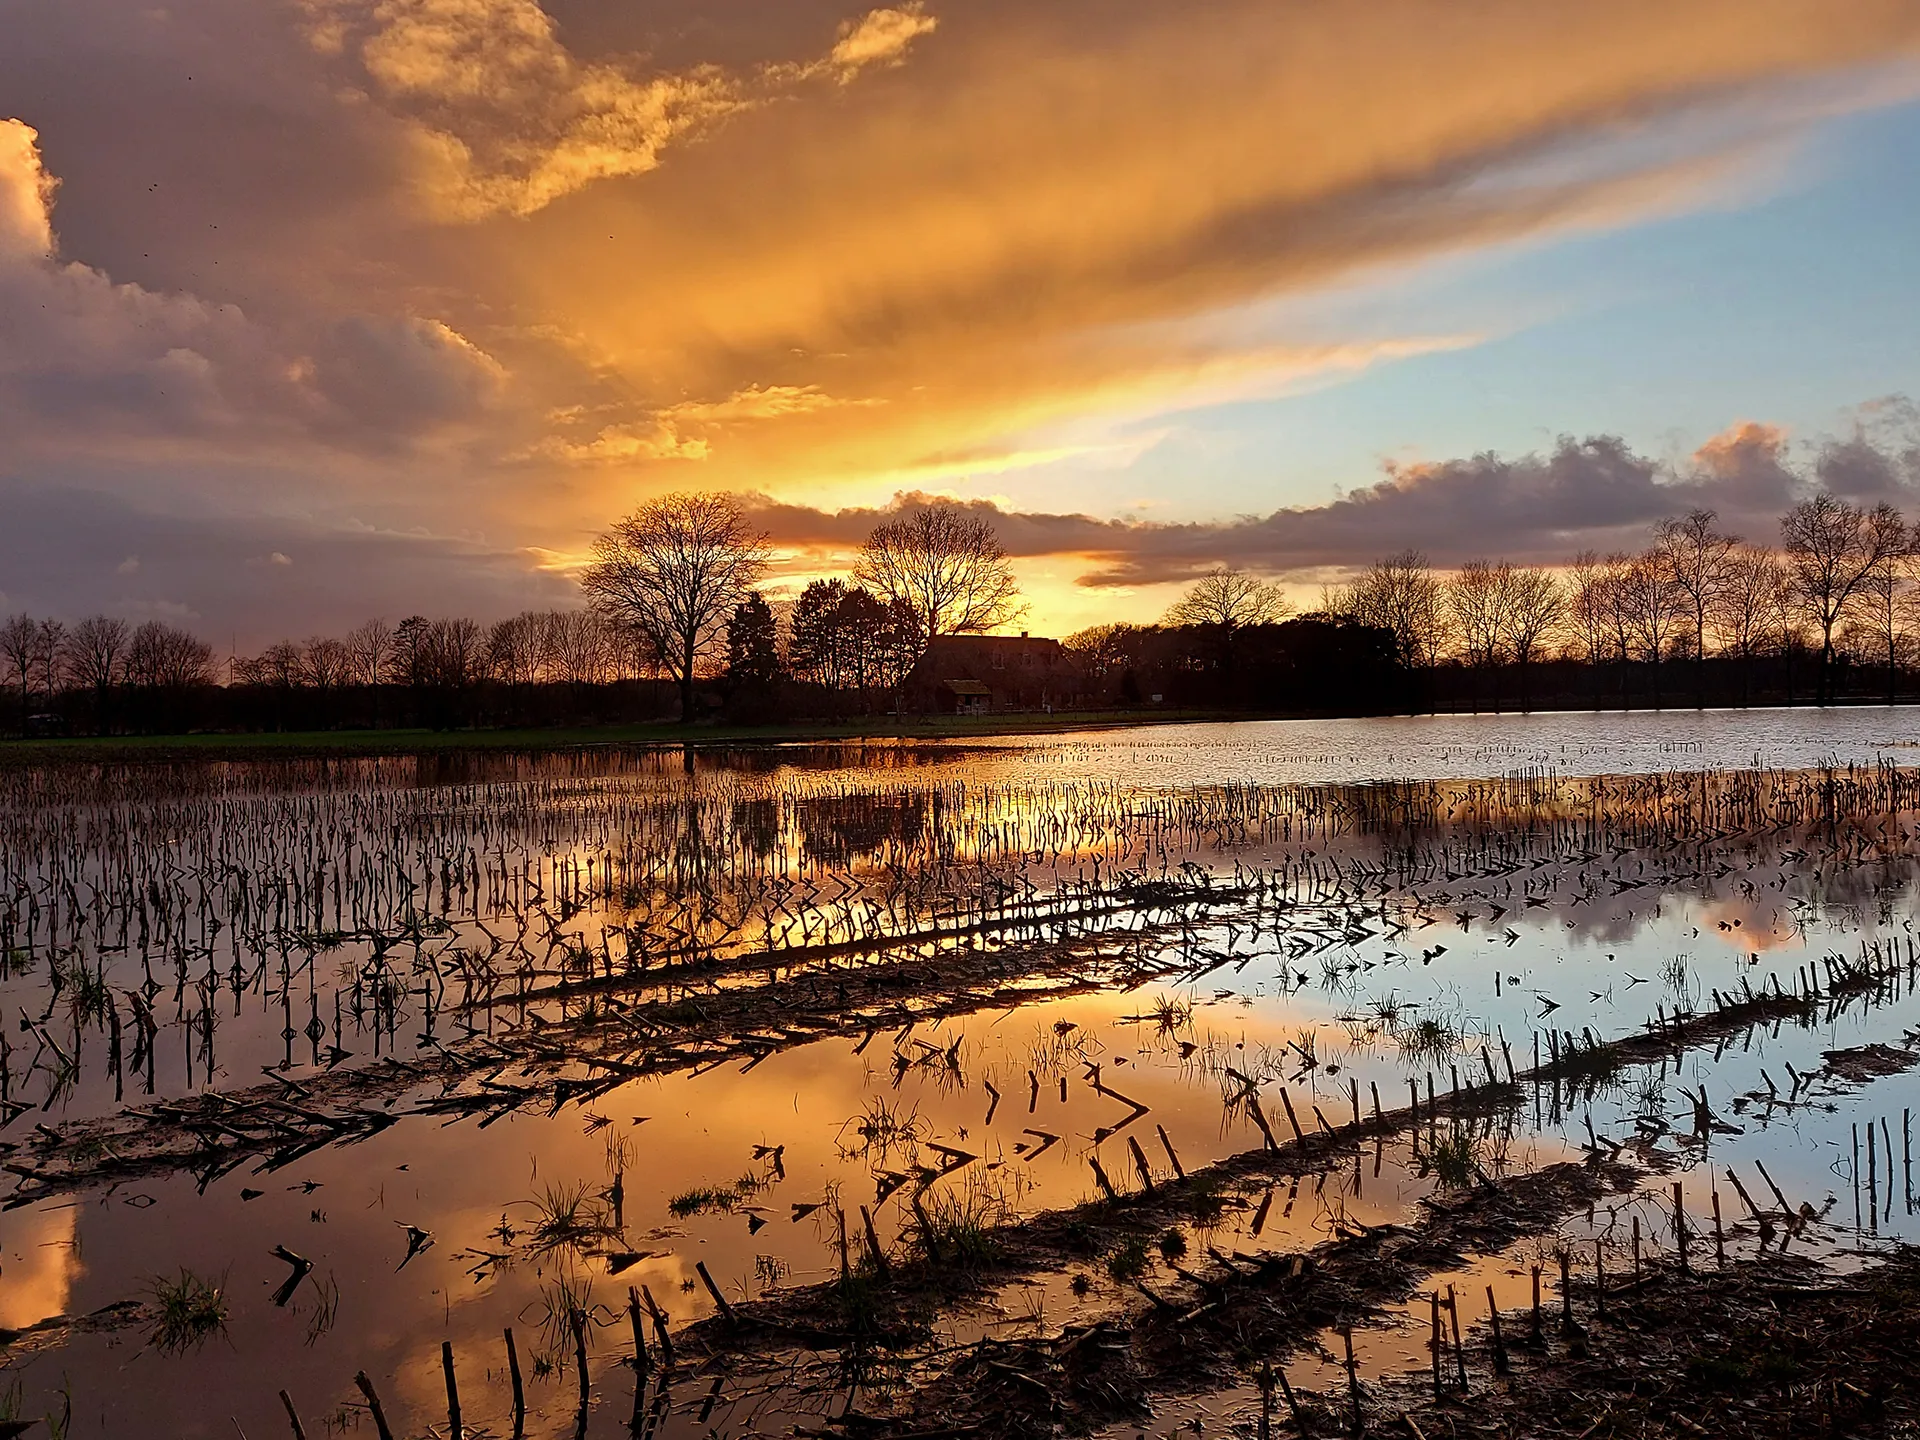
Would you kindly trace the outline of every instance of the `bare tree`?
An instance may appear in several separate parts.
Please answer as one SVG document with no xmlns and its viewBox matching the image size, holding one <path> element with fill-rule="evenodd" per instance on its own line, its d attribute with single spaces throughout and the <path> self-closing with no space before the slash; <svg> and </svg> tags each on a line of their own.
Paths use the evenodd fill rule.
<svg viewBox="0 0 1920 1440">
<path fill-rule="evenodd" d="M 394 628 L 380 617 L 363 622 L 348 633 L 346 642 L 352 661 L 354 683 L 376 689 L 385 677 L 394 642 Z"/>
<path fill-rule="evenodd" d="M 1482 559 L 1465 563 L 1446 583 L 1445 594 L 1447 611 L 1467 662 L 1473 669 L 1490 671 L 1500 662 L 1507 625 L 1504 607 L 1509 596 L 1498 567 Z"/>
<path fill-rule="evenodd" d="M 487 650 L 490 667 L 496 678 L 516 689 L 536 683 L 547 670 L 552 615 L 529 611 L 495 622 L 487 635 Z"/>
<path fill-rule="evenodd" d="M 63 651 L 66 628 L 62 622 L 51 618 L 38 623 L 34 643 L 35 663 L 40 670 L 45 691 L 51 704 L 59 692 L 58 671 Z"/>
<path fill-rule="evenodd" d="M 1420 551 L 1409 549 L 1375 563 L 1345 590 L 1338 603 L 1340 611 L 1364 623 L 1391 630 L 1399 663 L 1412 670 L 1435 664 L 1447 638 L 1448 620 L 1443 584 Z"/>
<path fill-rule="evenodd" d="M 267 686 L 283 690 L 290 690 L 306 683 L 306 668 L 301 647 L 289 641 L 281 641 L 268 646 L 257 658 L 235 662 L 236 677 L 245 683 Z"/>
<path fill-rule="evenodd" d="M 351 681 L 354 665 L 352 654 L 347 644 L 339 639 L 315 636 L 309 639 L 302 648 L 301 671 L 305 684 L 324 692 L 337 689 Z"/>
<path fill-rule="evenodd" d="M 1904 640 L 1910 582 L 1907 568 L 1915 552 L 1916 534 L 1896 512 L 1879 522 L 1885 529 L 1885 553 L 1870 566 L 1858 590 L 1857 617 L 1863 637 L 1871 641 L 1876 658 L 1884 661 L 1887 705 L 1895 704 L 1897 654 Z"/>
<path fill-rule="evenodd" d="M 1201 576 L 1166 613 L 1163 623 L 1169 626 L 1197 628 L 1215 650 L 1222 674 L 1233 675 L 1237 668 L 1240 633 L 1248 627 L 1279 622 L 1291 614 L 1291 606 L 1279 585 L 1260 581 L 1239 570 L 1221 567 Z"/>
<path fill-rule="evenodd" d="M 1854 604 L 1873 569 L 1909 544 L 1906 528 L 1897 511 L 1884 503 L 1867 512 L 1823 492 L 1793 506 L 1781 521 L 1786 564 L 1796 600 L 1821 639 L 1818 702 L 1824 705 L 1831 700 L 1831 666 L 1835 628 Z"/>
<path fill-rule="evenodd" d="M 72 684 L 92 689 L 95 699 L 95 727 L 103 734 L 109 729 L 109 701 L 113 687 L 121 678 L 122 660 L 129 641 L 129 626 L 123 621 L 101 614 L 81 620 L 66 637 L 63 662 Z"/>
<path fill-rule="evenodd" d="M 1118 680 L 1120 699 L 1137 699 L 1137 671 L 1145 662 L 1146 656 L 1158 632 L 1155 627 L 1120 622 L 1089 627 L 1066 637 L 1062 642 L 1063 647 L 1074 655 L 1090 678 Z"/>
<path fill-rule="evenodd" d="M 1063 648 L 1075 656 L 1089 676 L 1101 678 L 1122 670 L 1130 657 L 1123 638 L 1135 627 L 1126 624 L 1110 622 L 1085 628 L 1064 637 L 1061 642 Z"/>
<path fill-rule="evenodd" d="M 877 526 L 866 540 L 854 570 L 854 580 L 888 602 L 910 608 L 925 646 L 944 635 L 986 632 L 1009 623 L 1025 612 L 1007 555 L 990 522 L 952 502 L 935 502 Z"/>
<path fill-rule="evenodd" d="M 615 637 L 599 614 L 591 610 L 554 611 L 549 618 L 550 676 L 570 684 L 583 685 L 604 683 L 615 676 L 617 661 Z"/>
<path fill-rule="evenodd" d="M 1528 709 L 1527 668 L 1540 649 L 1558 632 L 1567 608 L 1567 593 L 1561 582 L 1550 570 L 1538 567 L 1519 567 L 1503 564 L 1496 573 L 1504 593 L 1499 609 L 1505 648 L 1517 667 L 1521 710 Z"/>
<path fill-rule="evenodd" d="M 767 567 L 767 537 L 752 528 L 734 499 L 721 493 L 672 494 L 640 507 L 595 540 L 594 559 L 580 582 L 592 605 L 611 622 L 640 635 L 679 687 L 682 722 L 694 717 L 694 683 L 700 663 L 724 651 L 725 627 L 737 604 Z"/>
<path fill-rule="evenodd" d="M 1738 545 L 1728 558 L 1714 604 L 1713 619 L 1722 652 L 1738 656 L 1741 666 L 1742 705 L 1750 702 L 1752 660 L 1778 638 L 1781 620 L 1788 606 L 1787 580 L 1777 555 L 1764 547 Z"/>
<path fill-rule="evenodd" d="M 462 691 L 483 679 L 487 670 L 485 636 L 476 622 L 465 616 L 433 621 L 421 650 L 428 684 L 450 691 Z"/>
<path fill-rule="evenodd" d="M 425 651 L 432 624 L 426 617 L 416 614 L 405 618 L 394 628 L 388 652 L 387 672 L 394 683 L 415 687 L 425 683 Z"/>
<path fill-rule="evenodd" d="M 125 677 L 135 687 L 148 691 L 180 691 L 212 682 L 212 647 L 189 632 L 155 621 L 146 621 L 134 630 L 128 640 L 124 668 Z"/>
<path fill-rule="evenodd" d="M 14 682 L 19 686 L 22 734 L 26 731 L 30 708 L 30 696 L 35 657 L 37 653 L 38 625 L 26 613 L 11 615 L 0 627 L 0 659 L 4 659 Z"/>
<path fill-rule="evenodd" d="M 1610 561 L 1601 559 L 1593 550 L 1585 550 L 1576 555 L 1568 569 L 1567 584 L 1569 590 L 1567 621 L 1577 652 L 1593 673 L 1592 685 L 1594 709 L 1600 709 L 1599 668 L 1612 653 L 1613 621 L 1615 609 L 1616 566 Z"/>
<path fill-rule="evenodd" d="M 1638 649 L 1640 656 L 1648 662 L 1654 708 L 1661 708 L 1660 665 L 1686 621 L 1686 599 L 1665 561 L 1656 550 L 1634 557 L 1620 573 L 1616 590 L 1624 650 Z"/>
<path fill-rule="evenodd" d="M 1228 633 L 1254 625 L 1278 623 L 1293 611 L 1280 585 L 1260 581 L 1239 570 L 1222 567 L 1203 575 L 1165 614 L 1167 625 L 1212 627 Z"/>
<path fill-rule="evenodd" d="M 1709 623 L 1722 587 L 1727 583 L 1729 566 L 1739 541 L 1715 529 L 1716 514 L 1713 510 L 1696 508 L 1683 517 L 1662 521 L 1655 529 L 1654 553 L 1666 568 L 1671 581 L 1684 601 L 1691 624 L 1695 670 L 1695 708 L 1704 706 L 1706 637 Z"/>
<path fill-rule="evenodd" d="M 377 729 L 380 723 L 380 689 L 392 657 L 394 642 L 394 629 L 382 618 L 376 617 L 363 622 L 347 633 L 346 642 L 351 662 L 353 683 L 365 687 L 369 697 L 371 722 Z"/>
</svg>

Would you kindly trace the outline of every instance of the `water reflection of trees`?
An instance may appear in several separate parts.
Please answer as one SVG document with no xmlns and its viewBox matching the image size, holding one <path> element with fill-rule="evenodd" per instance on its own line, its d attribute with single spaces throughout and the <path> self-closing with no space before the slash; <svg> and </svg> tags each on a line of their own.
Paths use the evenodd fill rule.
<svg viewBox="0 0 1920 1440">
<path fill-rule="evenodd" d="M 930 798 L 922 791 L 887 794 L 858 794 L 805 801 L 797 809 L 805 854 L 811 861 L 838 866 L 876 854 L 890 842 L 905 850 L 915 849 L 926 829 Z"/>
</svg>

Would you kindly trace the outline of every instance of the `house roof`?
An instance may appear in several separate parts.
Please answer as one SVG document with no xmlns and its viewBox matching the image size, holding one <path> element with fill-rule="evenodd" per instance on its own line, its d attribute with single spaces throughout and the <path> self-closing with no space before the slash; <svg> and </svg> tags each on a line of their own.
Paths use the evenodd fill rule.
<svg viewBox="0 0 1920 1440">
<path fill-rule="evenodd" d="M 956 696 L 992 696 L 991 687 L 981 682 L 971 680 L 951 679 L 941 681 L 940 684 Z"/>
</svg>

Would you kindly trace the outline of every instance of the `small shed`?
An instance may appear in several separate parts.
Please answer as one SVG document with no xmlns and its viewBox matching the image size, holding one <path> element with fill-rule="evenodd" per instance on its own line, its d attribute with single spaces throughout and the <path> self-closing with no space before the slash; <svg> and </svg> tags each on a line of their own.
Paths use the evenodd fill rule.
<svg viewBox="0 0 1920 1440">
<path fill-rule="evenodd" d="M 940 681 L 937 689 L 942 708 L 949 713 L 965 715 L 989 713 L 992 707 L 992 689 L 986 684 L 975 680 L 950 679 Z"/>
</svg>

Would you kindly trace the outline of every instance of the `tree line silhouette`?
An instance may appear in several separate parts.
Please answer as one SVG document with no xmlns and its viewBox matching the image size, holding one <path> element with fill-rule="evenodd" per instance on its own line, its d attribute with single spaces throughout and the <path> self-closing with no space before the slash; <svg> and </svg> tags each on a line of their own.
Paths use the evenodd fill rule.
<svg viewBox="0 0 1920 1440">
<path fill-rule="evenodd" d="M 341 637 L 317 636 L 217 662 L 212 646 L 179 626 L 93 615 L 72 624 L 18 613 L 0 622 L 0 669 L 16 728 L 27 733 L 577 724 L 725 714 L 757 723 L 899 707 L 905 682 L 940 637 L 993 632 L 1024 613 L 1008 558 L 987 518 L 948 501 L 921 506 L 874 528 L 848 579 L 814 579 L 790 602 L 763 593 L 772 547 L 730 496 L 682 493 L 644 505 L 600 535 L 581 579 L 582 608 L 522 613 L 486 626 L 468 617 L 368 620 Z M 1083 704 L 1178 705 L 1315 713 L 1556 707 L 1899 699 L 1910 693 L 1920 634 L 1920 530 L 1891 506 L 1857 507 L 1822 491 L 1786 511 L 1776 547 L 1741 541 L 1704 508 L 1659 523 L 1638 553 L 1579 553 L 1560 566 L 1476 560 L 1444 572 L 1414 550 L 1379 560 L 1297 617 L 1281 585 L 1225 567 L 1199 577 L 1156 625 L 1098 625 L 1064 639 L 1084 678 Z"/>
<path fill-rule="evenodd" d="M 179 626 L 94 615 L 74 625 L 18 614 L 0 623 L 0 669 L 19 731 L 48 733 L 411 726 L 570 724 L 699 717 L 717 705 L 737 718 L 808 717 L 897 702 L 899 688 L 934 637 L 995 629 L 1023 611 L 1006 554 L 988 521 L 950 502 L 925 505 L 877 525 L 860 552 L 852 580 L 817 580 L 778 608 L 756 587 L 767 571 L 771 546 L 731 496 L 673 494 L 640 507 L 597 538 L 581 580 L 581 609 L 522 613 L 487 626 L 467 617 L 369 620 L 344 635 L 275 642 L 256 655 L 216 660 L 212 647 Z"/>
<path fill-rule="evenodd" d="M 1778 546 L 1749 543 L 1725 531 L 1711 509 L 1661 520 L 1639 552 L 1581 552 L 1558 566 L 1477 559 L 1445 572 L 1411 549 L 1380 560 L 1350 581 L 1323 589 L 1314 619 L 1347 622 L 1387 635 L 1397 679 L 1388 709 L 1474 709 L 1778 702 L 1909 698 L 1920 635 L 1920 530 L 1891 505 L 1855 506 L 1822 491 L 1794 505 L 1781 518 Z M 1157 626 L 1104 625 L 1067 637 L 1093 670 L 1130 693 L 1151 689 L 1205 694 L 1190 677 L 1210 673 L 1216 698 L 1229 701 L 1247 690 L 1231 676 L 1287 609 L 1277 591 L 1235 571 L 1205 577 Z"/>
</svg>

